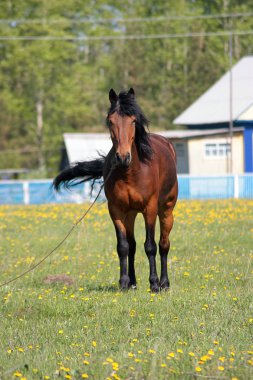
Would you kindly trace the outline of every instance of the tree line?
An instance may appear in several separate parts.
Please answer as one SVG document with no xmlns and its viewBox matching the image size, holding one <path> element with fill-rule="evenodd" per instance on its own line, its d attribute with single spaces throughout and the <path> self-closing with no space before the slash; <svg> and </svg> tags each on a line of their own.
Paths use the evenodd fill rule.
<svg viewBox="0 0 253 380">
<path fill-rule="evenodd" d="M 58 0 L 43 1 L 31 0 L 4 0 L 0 6 L 0 169 L 26 167 L 34 170 L 39 169 L 43 175 L 52 176 L 58 169 L 63 141 L 61 136 L 65 132 L 102 132 L 106 126 L 104 122 L 108 106 L 108 91 L 112 86 L 116 91 L 134 87 L 139 102 L 150 121 L 150 130 L 174 129 L 173 119 L 197 98 L 229 68 L 229 35 L 232 31 L 233 63 L 242 57 L 253 53 L 253 22 L 253 1 L 229 0 L 180 0 L 176 1 L 154 0 L 119 1 L 113 0 L 69 0 L 65 2 Z"/>
</svg>

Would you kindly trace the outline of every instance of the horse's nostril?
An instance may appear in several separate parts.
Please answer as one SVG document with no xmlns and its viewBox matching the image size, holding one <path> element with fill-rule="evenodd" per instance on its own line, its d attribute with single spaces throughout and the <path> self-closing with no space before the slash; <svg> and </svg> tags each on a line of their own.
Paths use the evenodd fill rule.
<svg viewBox="0 0 253 380">
<path fill-rule="evenodd" d="M 124 162 L 125 166 L 129 166 L 131 161 L 131 154 L 129 153 L 127 153 L 125 157 L 125 158 Z"/>
<path fill-rule="evenodd" d="M 127 166 L 125 167 L 129 166 L 129 165 L 131 161 L 131 154 L 129 152 L 127 153 L 123 156 L 122 156 L 117 152 L 116 151 L 115 158 L 116 164 L 120 166 Z"/>
<path fill-rule="evenodd" d="M 117 163 L 121 163 L 122 161 L 122 160 L 120 155 L 117 151 L 115 155 L 116 161 Z"/>
</svg>

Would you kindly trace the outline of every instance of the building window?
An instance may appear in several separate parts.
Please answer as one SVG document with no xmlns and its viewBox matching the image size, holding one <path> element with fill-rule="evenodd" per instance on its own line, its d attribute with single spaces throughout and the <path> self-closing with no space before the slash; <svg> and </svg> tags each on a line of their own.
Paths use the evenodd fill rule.
<svg viewBox="0 0 253 380">
<path fill-rule="evenodd" d="M 216 157 L 220 158 L 221 157 L 225 157 L 231 152 L 231 148 L 229 143 L 205 143 L 205 157 L 212 158 Z"/>
<path fill-rule="evenodd" d="M 185 157 L 185 145 L 182 143 L 175 143 L 174 147 L 175 146 L 176 153 L 178 158 L 181 157 Z"/>
</svg>

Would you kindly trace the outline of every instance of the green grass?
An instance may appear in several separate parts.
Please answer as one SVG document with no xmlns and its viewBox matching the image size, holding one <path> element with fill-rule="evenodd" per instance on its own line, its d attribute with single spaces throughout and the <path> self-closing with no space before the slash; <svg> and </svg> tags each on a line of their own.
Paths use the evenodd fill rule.
<svg viewBox="0 0 253 380">
<path fill-rule="evenodd" d="M 1 304 L 0 315 L 0 379 L 117 379 L 193 379 L 197 378 L 252 379 L 253 349 L 252 343 L 253 309 L 252 295 L 253 219 L 253 201 L 179 202 L 176 208 L 174 229 L 171 235 L 171 248 L 169 262 L 170 291 L 156 295 L 149 292 L 148 273 L 148 261 L 143 250 L 144 228 L 141 216 L 136 221 L 137 250 L 136 267 L 138 286 L 136 291 L 118 292 L 119 268 L 114 230 L 105 205 L 97 205 L 86 220 L 79 225 L 60 249 L 34 271 L 13 283 L 0 289 Z M 17 275 L 42 257 L 58 243 L 87 206 L 70 205 L 23 207 L 0 206 L 0 236 L 1 283 Z M 58 282 L 45 283 L 46 276 L 67 274 L 74 283 L 68 285 Z"/>
</svg>

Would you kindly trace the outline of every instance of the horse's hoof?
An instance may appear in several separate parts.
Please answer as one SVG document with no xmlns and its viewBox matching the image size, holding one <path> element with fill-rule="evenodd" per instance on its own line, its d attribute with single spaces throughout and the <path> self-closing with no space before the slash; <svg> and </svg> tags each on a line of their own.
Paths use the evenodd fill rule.
<svg viewBox="0 0 253 380">
<path fill-rule="evenodd" d="M 159 286 L 154 285 L 156 286 L 151 286 L 150 291 L 151 289 L 151 293 L 159 293 L 159 289 L 160 291 Z"/>
<path fill-rule="evenodd" d="M 129 287 L 129 283 L 130 281 L 128 276 L 122 276 L 122 278 L 120 278 L 119 282 L 120 290 L 124 291 L 128 290 Z"/>
<path fill-rule="evenodd" d="M 130 284 L 129 287 L 129 289 L 136 290 L 137 290 L 137 285 L 133 284 Z"/>
<path fill-rule="evenodd" d="M 161 286 L 160 289 L 161 291 L 165 291 L 165 292 L 169 291 L 169 286 Z"/>
<path fill-rule="evenodd" d="M 169 280 L 167 279 L 163 279 L 165 280 L 161 280 L 160 283 L 160 290 L 163 291 L 168 291 L 170 286 Z"/>
<path fill-rule="evenodd" d="M 168 282 L 164 283 L 163 282 L 160 286 L 160 290 L 163 291 L 168 291 L 170 286 Z"/>
</svg>

